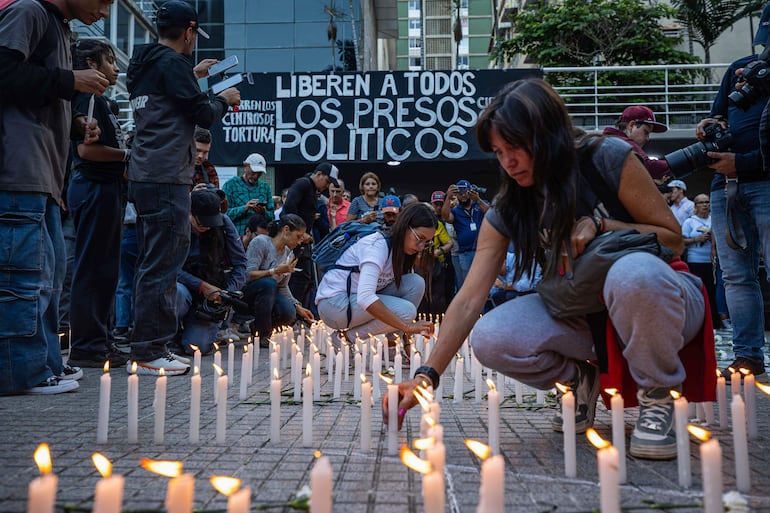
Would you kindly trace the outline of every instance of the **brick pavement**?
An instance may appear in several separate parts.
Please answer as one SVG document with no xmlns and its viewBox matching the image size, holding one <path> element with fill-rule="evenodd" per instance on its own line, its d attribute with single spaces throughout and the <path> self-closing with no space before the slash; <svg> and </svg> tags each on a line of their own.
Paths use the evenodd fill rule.
<svg viewBox="0 0 770 513">
<path fill-rule="evenodd" d="M 78 392 L 55 396 L 21 396 L 0 398 L 0 512 L 25 512 L 28 482 L 38 474 L 31 456 L 38 443 L 49 442 L 59 483 L 57 504 L 73 506 L 73 510 L 90 511 L 97 474 L 89 458 L 93 451 L 100 451 L 114 462 L 114 472 L 125 476 L 124 510 L 162 510 L 166 480 L 138 467 L 139 457 L 183 460 L 185 471 L 196 475 L 195 508 L 203 510 L 225 509 L 227 500 L 212 489 L 207 479 L 213 474 L 239 476 L 253 491 L 252 505 L 275 505 L 274 511 L 293 511 L 282 504 L 308 482 L 315 448 L 329 456 L 334 472 L 334 512 L 422 512 L 420 476 L 406 469 L 396 456 L 386 455 L 387 439 L 378 407 L 373 408 L 373 449 L 366 454 L 359 450 L 359 406 L 352 398 L 352 381 L 343 383 L 342 399 L 331 400 L 332 388 L 323 372 L 322 401 L 314 407 L 314 448 L 302 448 L 302 406 L 294 404 L 288 369 L 283 374 L 283 396 L 280 444 L 271 445 L 269 438 L 268 355 L 263 349 L 247 401 L 238 402 L 238 367 L 229 395 L 227 444 L 219 446 L 214 441 L 216 411 L 212 399 L 212 357 L 204 357 L 200 444 L 188 442 L 189 377 L 169 378 L 165 444 L 153 444 L 152 377 L 140 376 L 140 443 L 126 444 L 126 372 L 119 368 L 112 372 L 112 410 L 108 444 L 95 443 L 99 369 L 87 369 Z M 548 396 L 545 405 L 535 405 L 535 393 L 526 393 L 523 404 L 515 403 L 513 383 L 507 384 L 501 410 L 501 450 L 506 462 L 506 510 L 514 512 L 588 512 L 599 508 L 595 451 L 584 437 L 577 436 L 578 478 L 564 478 L 561 434 L 551 431 L 549 421 L 556 409 L 552 394 Z M 463 403 L 457 404 L 446 398 L 441 404 L 446 456 L 447 511 L 474 512 L 478 501 L 479 462 L 463 445 L 465 437 L 487 441 L 486 404 L 475 404 L 473 385 L 466 374 Z M 693 482 L 691 490 L 678 487 L 676 461 L 656 462 L 628 458 L 628 483 L 621 487 L 623 510 L 650 511 L 672 504 L 680 512 L 700 511 L 701 485 L 697 444 L 691 443 Z M 752 490 L 747 499 L 753 511 L 770 510 L 768 457 L 770 446 L 770 398 L 757 394 L 759 437 L 750 442 Z M 725 492 L 735 488 L 733 451 L 730 432 L 710 427 L 723 448 Z M 410 442 L 419 436 L 419 412 L 410 411 L 399 441 Z M 604 438 L 611 439 L 610 414 L 600 406 L 595 427 Z M 720 359 L 725 362 L 730 356 L 727 336 L 720 344 Z M 636 410 L 627 409 L 625 426 L 630 436 Z M 452 371 L 444 376 L 446 395 L 452 394 Z"/>
</svg>

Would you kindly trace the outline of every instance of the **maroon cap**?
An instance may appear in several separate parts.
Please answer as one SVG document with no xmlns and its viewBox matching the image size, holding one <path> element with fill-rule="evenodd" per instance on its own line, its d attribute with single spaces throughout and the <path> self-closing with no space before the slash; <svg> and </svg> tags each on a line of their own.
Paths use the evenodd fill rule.
<svg viewBox="0 0 770 513">
<path fill-rule="evenodd" d="M 633 121 L 645 123 L 652 126 L 652 131 L 657 133 L 666 132 L 669 128 L 665 125 L 655 121 L 655 117 L 653 111 L 647 107 L 639 105 L 626 107 L 621 116 L 621 122 L 628 122 Z"/>
<path fill-rule="evenodd" d="M 431 196 L 431 203 L 442 202 L 446 201 L 445 200 L 445 192 L 441 191 L 434 191 Z"/>
</svg>

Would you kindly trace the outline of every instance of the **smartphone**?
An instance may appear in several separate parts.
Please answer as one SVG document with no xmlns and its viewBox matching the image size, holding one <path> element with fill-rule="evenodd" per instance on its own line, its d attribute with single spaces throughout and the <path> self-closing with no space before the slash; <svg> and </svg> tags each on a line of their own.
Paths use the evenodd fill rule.
<svg viewBox="0 0 770 513">
<path fill-rule="evenodd" d="M 213 76 L 224 72 L 238 65 L 239 62 L 237 56 L 233 55 L 225 59 L 214 64 L 209 68 L 208 73 L 209 76 Z"/>
<path fill-rule="evenodd" d="M 211 90 L 214 95 L 217 95 L 223 91 L 229 88 L 234 87 L 242 82 L 244 77 L 239 73 L 217 83 L 211 86 Z"/>
</svg>

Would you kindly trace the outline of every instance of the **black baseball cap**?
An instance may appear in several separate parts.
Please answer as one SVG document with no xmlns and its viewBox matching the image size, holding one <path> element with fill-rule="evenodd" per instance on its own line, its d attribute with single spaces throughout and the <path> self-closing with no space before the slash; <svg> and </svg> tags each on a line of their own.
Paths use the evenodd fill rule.
<svg viewBox="0 0 770 513">
<path fill-rule="evenodd" d="M 338 184 L 337 178 L 339 178 L 339 171 L 337 167 L 327 162 L 321 162 L 315 169 L 315 171 L 319 171 L 323 174 L 329 177 L 330 181 L 335 187 L 339 187 L 339 182 Z"/>
<path fill-rule="evenodd" d="M 191 212 L 197 219 L 200 225 L 207 227 L 221 227 L 224 223 L 220 208 L 221 200 L 219 195 L 214 191 L 207 189 L 198 189 L 191 192 Z"/>
<path fill-rule="evenodd" d="M 179 0 L 167 0 L 158 10 L 156 16 L 156 23 L 158 28 L 177 27 L 187 28 L 190 27 L 194 28 L 200 36 L 210 40 L 210 36 L 199 26 L 197 13 L 193 7 L 185 1 Z"/>
</svg>

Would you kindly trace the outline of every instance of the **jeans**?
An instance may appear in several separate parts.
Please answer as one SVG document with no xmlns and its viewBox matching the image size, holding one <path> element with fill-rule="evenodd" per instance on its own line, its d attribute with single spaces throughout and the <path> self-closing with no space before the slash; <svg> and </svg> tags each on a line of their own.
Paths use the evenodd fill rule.
<svg viewBox="0 0 770 513">
<path fill-rule="evenodd" d="M 123 232 L 120 249 L 120 255 L 119 274 L 115 302 L 115 326 L 118 327 L 128 328 L 132 323 L 134 318 L 133 307 L 133 295 L 132 290 L 135 273 L 138 250 L 136 229 L 134 224 L 127 224 L 123 226 Z"/>
<path fill-rule="evenodd" d="M 182 268 L 188 253 L 190 241 L 190 197 L 188 185 L 174 184 L 159 184 L 129 181 L 128 199 L 134 203 L 137 213 L 137 229 L 138 253 L 133 291 L 134 301 L 135 323 L 131 338 L 131 360 L 150 361 L 165 355 L 167 351 L 166 343 L 174 338 L 177 330 L 176 300 L 177 296 L 177 274 Z"/>
<path fill-rule="evenodd" d="M 722 235 L 727 232 L 725 211 L 726 207 L 726 198 L 724 189 L 712 190 L 711 195 L 712 219 L 712 229 L 717 236 L 717 252 L 722 270 L 727 304 L 733 328 L 733 349 L 736 357 L 740 356 L 757 360 L 763 359 L 764 337 L 764 322 L 763 301 L 759 281 L 759 266 L 760 250 L 765 256 L 766 270 L 770 261 L 770 190 L 770 181 L 739 183 L 734 216 L 734 221 L 742 226 L 746 237 L 747 247 L 744 251 L 732 249 L 726 243 Z"/>
<path fill-rule="evenodd" d="M 249 306 L 254 317 L 254 327 L 260 338 L 269 337 L 274 328 L 293 324 L 296 319 L 296 309 L 291 301 L 285 296 L 279 293 L 277 281 L 270 277 L 265 277 L 248 282 L 244 288 L 244 300 Z"/>
<path fill-rule="evenodd" d="M 70 329 L 70 307 L 72 274 L 72 270 L 74 265 L 75 243 L 75 228 L 72 216 L 65 212 L 62 215 L 62 230 L 65 243 L 66 261 L 66 269 L 63 281 L 59 304 L 59 327 L 60 333 Z"/>
<path fill-rule="evenodd" d="M 213 348 L 219 326 L 219 322 L 211 322 L 196 318 L 193 312 L 193 298 L 188 288 L 184 285 L 177 283 L 177 315 L 179 327 L 183 327 L 181 338 L 182 346 L 187 354 L 191 354 L 194 352 L 190 344 L 196 345 L 200 350 L 203 355 L 211 352 Z"/>
<path fill-rule="evenodd" d="M 0 394 L 17 393 L 37 385 L 52 376 L 62 374 L 61 351 L 57 333 L 58 329 L 59 302 L 65 269 L 66 258 L 59 205 L 46 194 L 0 191 Z"/>
<path fill-rule="evenodd" d="M 119 182 L 101 183 L 90 180 L 75 172 L 70 182 L 67 199 L 75 226 L 76 240 L 72 277 L 70 318 L 71 326 L 71 356 L 75 359 L 102 359 L 110 349 L 109 316 L 114 300 L 118 280 L 121 231 L 121 186 Z"/>
<path fill-rule="evenodd" d="M 360 307 L 357 303 L 357 294 L 353 293 L 349 297 L 346 292 L 342 292 L 332 297 L 323 299 L 318 304 L 318 309 L 321 320 L 333 329 L 344 329 L 349 328 L 348 335 L 351 339 L 355 337 L 365 338 L 370 334 L 375 335 L 396 331 L 394 327 L 374 318 L 370 313 Z M 405 323 L 410 323 L 416 318 L 417 308 L 423 296 L 425 288 L 425 283 L 422 277 L 414 273 L 409 273 L 402 276 L 400 288 L 393 282 L 377 292 L 378 299 Z M 349 325 L 347 316 L 348 305 L 350 305 L 352 314 Z"/>
<path fill-rule="evenodd" d="M 475 255 L 475 250 L 473 251 L 462 252 L 458 254 L 458 259 L 457 259 L 459 266 L 455 270 L 459 284 L 457 288 L 461 287 L 465 280 L 470 269 L 473 259 Z"/>
<path fill-rule="evenodd" d="M 715 271 L 716 305 L 717 311 L 721 319 L 722 318 L 729 319 L 729 310 L 727 305 L 724 287 L 724 283 L 721 266 L 717 257 L 715 264 L 714 271 Z"/>
</svg>

